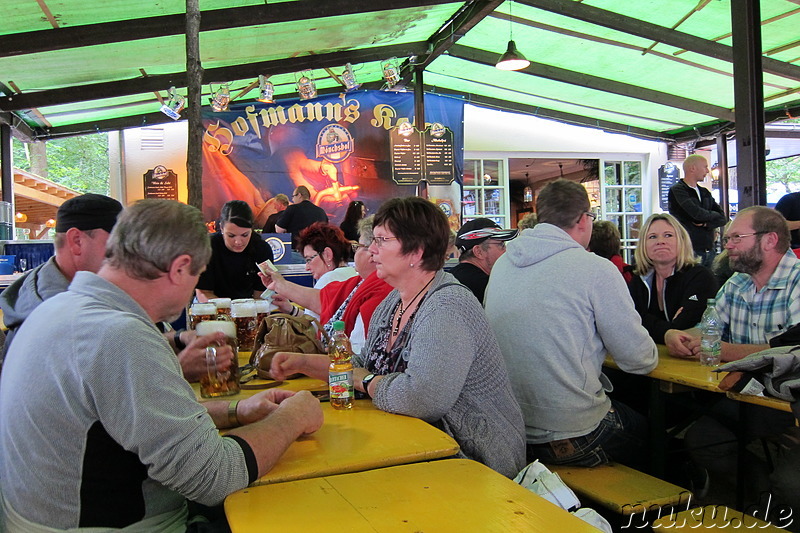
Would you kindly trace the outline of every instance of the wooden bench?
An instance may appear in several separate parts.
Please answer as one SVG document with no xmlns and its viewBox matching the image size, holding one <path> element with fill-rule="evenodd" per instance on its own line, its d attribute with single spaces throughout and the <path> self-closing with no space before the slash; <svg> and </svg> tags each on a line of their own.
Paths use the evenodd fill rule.
<svg viewBox="0 0 800 533">
<path fill-rule="evenodd" d="M 708 506 L 685 510 L 668 516 L 663 516 L 653 521 L 651 525 L 653 531 L 674 532 L 695 532 L 710 529 L 718 530 L 724 528 L 746 531 L 771 532 L 785 532 L 788 524 L 784 524 L 784 528 L 777 527 L 781 524 L 775 525 L 721 505 L 708 505 Z"/>
<path fill-rule="evenodd" d="M 559 475 L 565 484 L 573 490 L 582 501 L 586 500 L 619 514 L 626 515 L 643 513 L 671 506 L 675 507 L 688 502 L 691 496 L 691 492 L 680 487 L 620 464 L 609 464 L 590 468 L 579 467 L 547 465 L 551 470 Z"/>
</svg>

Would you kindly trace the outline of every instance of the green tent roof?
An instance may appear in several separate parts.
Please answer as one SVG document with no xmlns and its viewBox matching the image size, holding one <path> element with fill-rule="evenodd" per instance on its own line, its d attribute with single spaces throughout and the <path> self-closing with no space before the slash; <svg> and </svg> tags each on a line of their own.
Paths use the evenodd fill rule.
<svg viewBox="0 0 800 533">
<path fill-rule="evenodd" d="M 221 82 L 230 83 L 231 95 L 241 101 L 257 97 L 254 82 L 259 74 L 269 75 L 279 97 L 296 97 L 295 83 L 299 70 L 312 70 L 319 92 L 342 91 L 339 77 L 347 61 L 353 64 L 358 81 L 368 88 L 382 88 L 382 61 L 394 56 L 403 63 L 406 86 L 413 87 L 412 69 L 424 68 L 422 78 L 426 91 L 460 95 L 474 103 L 663 140 L 680 139 L 685 132 L 709 134 L 733 122 L 734 87 L 731 39 L 731 2 L 722 0 L 522 0 L 518 2 L 475 0 L 465 2 L 390 0 L 369 3 L 352 0 L 283 0 L 203 0 L 200 39 L 205 102 Z M 185 4 L 183 0 L 142 1 L 52 0 L 28 2 L 5 0 L 0 26 L 0 119 L 17 127 L 21 135 L 42 138 L 151 124 L 171 120 L 157 110 L 170 85 L 186 94 Z M 769 120 L 800 113 L 800 6 L 796 0 L 761 0 L 764 98 Z M 511 37 L 532 65 L 519 72 L 502 72 L 493 66 Z"/>
</svg>

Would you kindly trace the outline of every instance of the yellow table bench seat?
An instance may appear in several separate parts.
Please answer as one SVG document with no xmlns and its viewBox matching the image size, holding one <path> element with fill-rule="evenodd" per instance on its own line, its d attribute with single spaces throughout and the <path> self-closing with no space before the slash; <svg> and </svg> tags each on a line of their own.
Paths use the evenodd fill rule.
<svg viewBox="0 0 800 533">
<path fill-rule="evenodd" d="M 551 470 L 559 475 L 566 485 L 570 487 L 579 497 L 583 505 L 592 505 L 587 500 L 617 513 L 627 515 L 656 509 L 667 506 L 676 506 L 688 502 L 692 492 L 621 464 L 609 464 L 590 468 L 547 465 Z"/>
</svg>

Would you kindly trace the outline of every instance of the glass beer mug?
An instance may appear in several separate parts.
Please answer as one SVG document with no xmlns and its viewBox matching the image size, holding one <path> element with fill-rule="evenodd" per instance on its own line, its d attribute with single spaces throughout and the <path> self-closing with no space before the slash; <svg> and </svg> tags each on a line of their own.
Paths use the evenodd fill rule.
<svg viewBox="0 0 800 533">
<path fill-rule="evenodd" d="M 207 370 L 200 380 L 200 390 L 202 398 L 212 398 L 237 394 L 240 390 L 239 380 L 238 349 L 239 345 L 237 340 L 235 323 L 229 320 L 208 320 L 197 323 L 195 331 L 199 337 L 223 331 L 226 337 L 223 343 L 229 345 L 233 352 L 231 367 L 225 371 L 220 371 L 217 367 L 217 347 L 209 345 L 206 349 L 206 364 Z"/>
</svg>

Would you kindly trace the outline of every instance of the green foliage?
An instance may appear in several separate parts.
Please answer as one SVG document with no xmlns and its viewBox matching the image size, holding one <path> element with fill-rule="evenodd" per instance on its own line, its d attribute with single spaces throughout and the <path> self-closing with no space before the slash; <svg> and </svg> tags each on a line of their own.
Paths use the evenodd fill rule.
<svg viewBox="0 0 800 533">
<path fill-rule="evenodd" d="M 786 192 L 794 192 L 800 189 L 800 156 L 794 156 L 785 158 L 766 161 L 766 178 L 767 186 L 780 184 L 785 188 Z"/>
<path fill-rule="evenodd" d="M 87 135 L 70 137 L 46 141 L 47 165 L 47 179 L 82 193 L 90 193 L 108 194 L 110 176 L 108 150 L 108 136 L 105 132 Z M 31 170 L 30 154 L 24 145 L 14 139 L 14 166 L 24 170 Z"/>
</svg>

